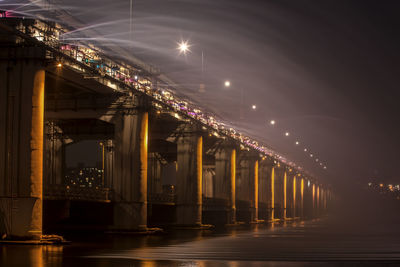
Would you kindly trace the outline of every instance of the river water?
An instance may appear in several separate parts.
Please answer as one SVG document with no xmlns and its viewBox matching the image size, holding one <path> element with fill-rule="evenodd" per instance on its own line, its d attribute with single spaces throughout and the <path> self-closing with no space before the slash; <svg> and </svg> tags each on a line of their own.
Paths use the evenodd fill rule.
<svg viewBox="0 0 400 267">
<path fill-rule="evenodd" d="M 199 266 L 203 267 L 224 266 L 230 267 L 265 266 L 337 266 L 338 264 L 348 266 L 378 266 L 387 265 L 400 266 L 400 221 L 397 216 L 390 216 L 398 213 L 390 208 L 390 212 L 377 206 L 374 210 L 366 209 L 349 212 L 328 216 L 318 220 L 271 225 L 267 226 L 263 225 L 244 226 L 236 229 L 205 231 L 191 231 L 187 230 L 173 231 L 164 234 L 151 236 L 90 234 L 84 235 L 66 235 L 67 239 L 72 240 L 72 244 L 56 246 L 36 246 L 4 245 L 0 247 L 1 266 L 72 266 L 76 267 L 101 266 L 139 266 L 143 267 L 164 266 Z"/>
</svg>

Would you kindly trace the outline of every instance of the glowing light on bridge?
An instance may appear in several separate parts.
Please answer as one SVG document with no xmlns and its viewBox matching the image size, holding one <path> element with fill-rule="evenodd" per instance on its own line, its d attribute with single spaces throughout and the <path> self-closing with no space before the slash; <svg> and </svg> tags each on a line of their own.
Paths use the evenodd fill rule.
<svg viewBox="0 0 400 267">
<path fill-rule="evenodd" d="M 181 52 L 179 53 L 187 54 L 185 53 L 190 52 L 190 44 L 189 46 L 188 41 L 180 41 L 182 42 L 178 43 L 178 50 Z"/>
</svg>

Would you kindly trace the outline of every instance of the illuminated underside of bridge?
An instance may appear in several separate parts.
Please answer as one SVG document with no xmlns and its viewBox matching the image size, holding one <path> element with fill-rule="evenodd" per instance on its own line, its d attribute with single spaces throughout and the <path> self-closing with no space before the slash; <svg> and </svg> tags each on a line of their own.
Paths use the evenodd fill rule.
<svg viewBox="0 0 400 267">
<path fill-rule="evenodd" d="M 0 232 L 11 237 L 41 238 L 43 228 L 43 218 L 50 217 L 57 209 L 66 218 L 74 205 L 88 206 L 92 203 L 106 205 L 111 217 L 105 228 L 122 231 L 146 230 L 151 225 L 201 226 L 206 223 L 217 224 L 235 224 L 239 222 L 271 222 L 280 220 L 316 217 L 324 213 L 329 205 L 331 192 L 301 170 L 266 147 L 217 122 L 212 116 L 173 96 L 167 85 L 161 88 L 161 81 L 149 71 L 109 58 L 101 51 L 89 46 L 63 44 L 57 37 L 64 31 L 58 24 L 12 18 L 0 20 L 0 117 Z M 101 140 L 103 148 L 102 185 L 98 188 L 79 188 L 65 184 L 65 147 L 83 140 Z M 164 188 L 164 178 L 173 181 L 168 189 Z"/>
</svg>

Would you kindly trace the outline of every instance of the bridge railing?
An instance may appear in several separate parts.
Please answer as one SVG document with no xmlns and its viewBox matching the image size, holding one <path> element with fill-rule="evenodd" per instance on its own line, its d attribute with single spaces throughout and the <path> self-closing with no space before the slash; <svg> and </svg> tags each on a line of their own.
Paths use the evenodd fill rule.
<svg viewBox="0 0 400 267">
<path fill-rule="evenodd" d="M 61 185 L 58 184 L 54 185 L 44 185 L 44 199 L 51 200 L 79 200 L 84 201 L 105 202 L 111 202 L 111 189 L 107 188 L 92 188 L 75 186 Z"/>
</svg>

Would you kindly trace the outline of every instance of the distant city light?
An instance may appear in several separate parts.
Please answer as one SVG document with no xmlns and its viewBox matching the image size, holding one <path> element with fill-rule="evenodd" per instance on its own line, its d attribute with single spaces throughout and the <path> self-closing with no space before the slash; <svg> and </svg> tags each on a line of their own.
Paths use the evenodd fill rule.
<svg viewBox="0 0 400 267">
<path fill-rule="evenodd" d="M 138 76 L 136 74 L 134 77 L 135 80 L 138 80 Z"/>
<path fill-rule="evenodd" d="M 325 167 L 324 165 L 323 169 L 327 169 L 326 165 Z"/>
<path fill-rule="evenodd" d="M 316 161 L 317 162 L 320 160 L 317 158 Z"/>
<path fill-rule="evenodd" d="M 304 152 L 307 152 L 307 148 L 304 148 Z"/>
<path fill-rule="evenodd" d="M 276 121 L 275 123 L 275 120 L 271 120 L 270 123 L 271 125 L 275 125 Z"/>
<path fill-rule="evenodd" d="M 230 87 L 231 84 L 230 81 L 226 80 L 228 81 L 225 81 L 224 85 L 226 86 L 224 87 Z"/>
<path fill-rule="evenodd" d="M 289 136 L 291 134 L 289 132 L 285 132 L 285 136 Z"/>
<path fill-rule="evenodd" d="M 62 63 L 58 63 L 57 66 L 59 68 L 63 67 L 62 66 Z"/>
<path fill-rule="evenodd" d="M 252 109 L 255 110 L 257 108 L 256 105 L 252 105 Z"/>
<path fill-rule="evenodd" d="M 296 141 L 295 144 L 298 145 L 301 143 L 298 141 Z"/>
<path fill-rule="evenodd" d="M 310 157 L 313 157 L 315 155 L 311 154 L 310 153 Z"/>
</svg>

